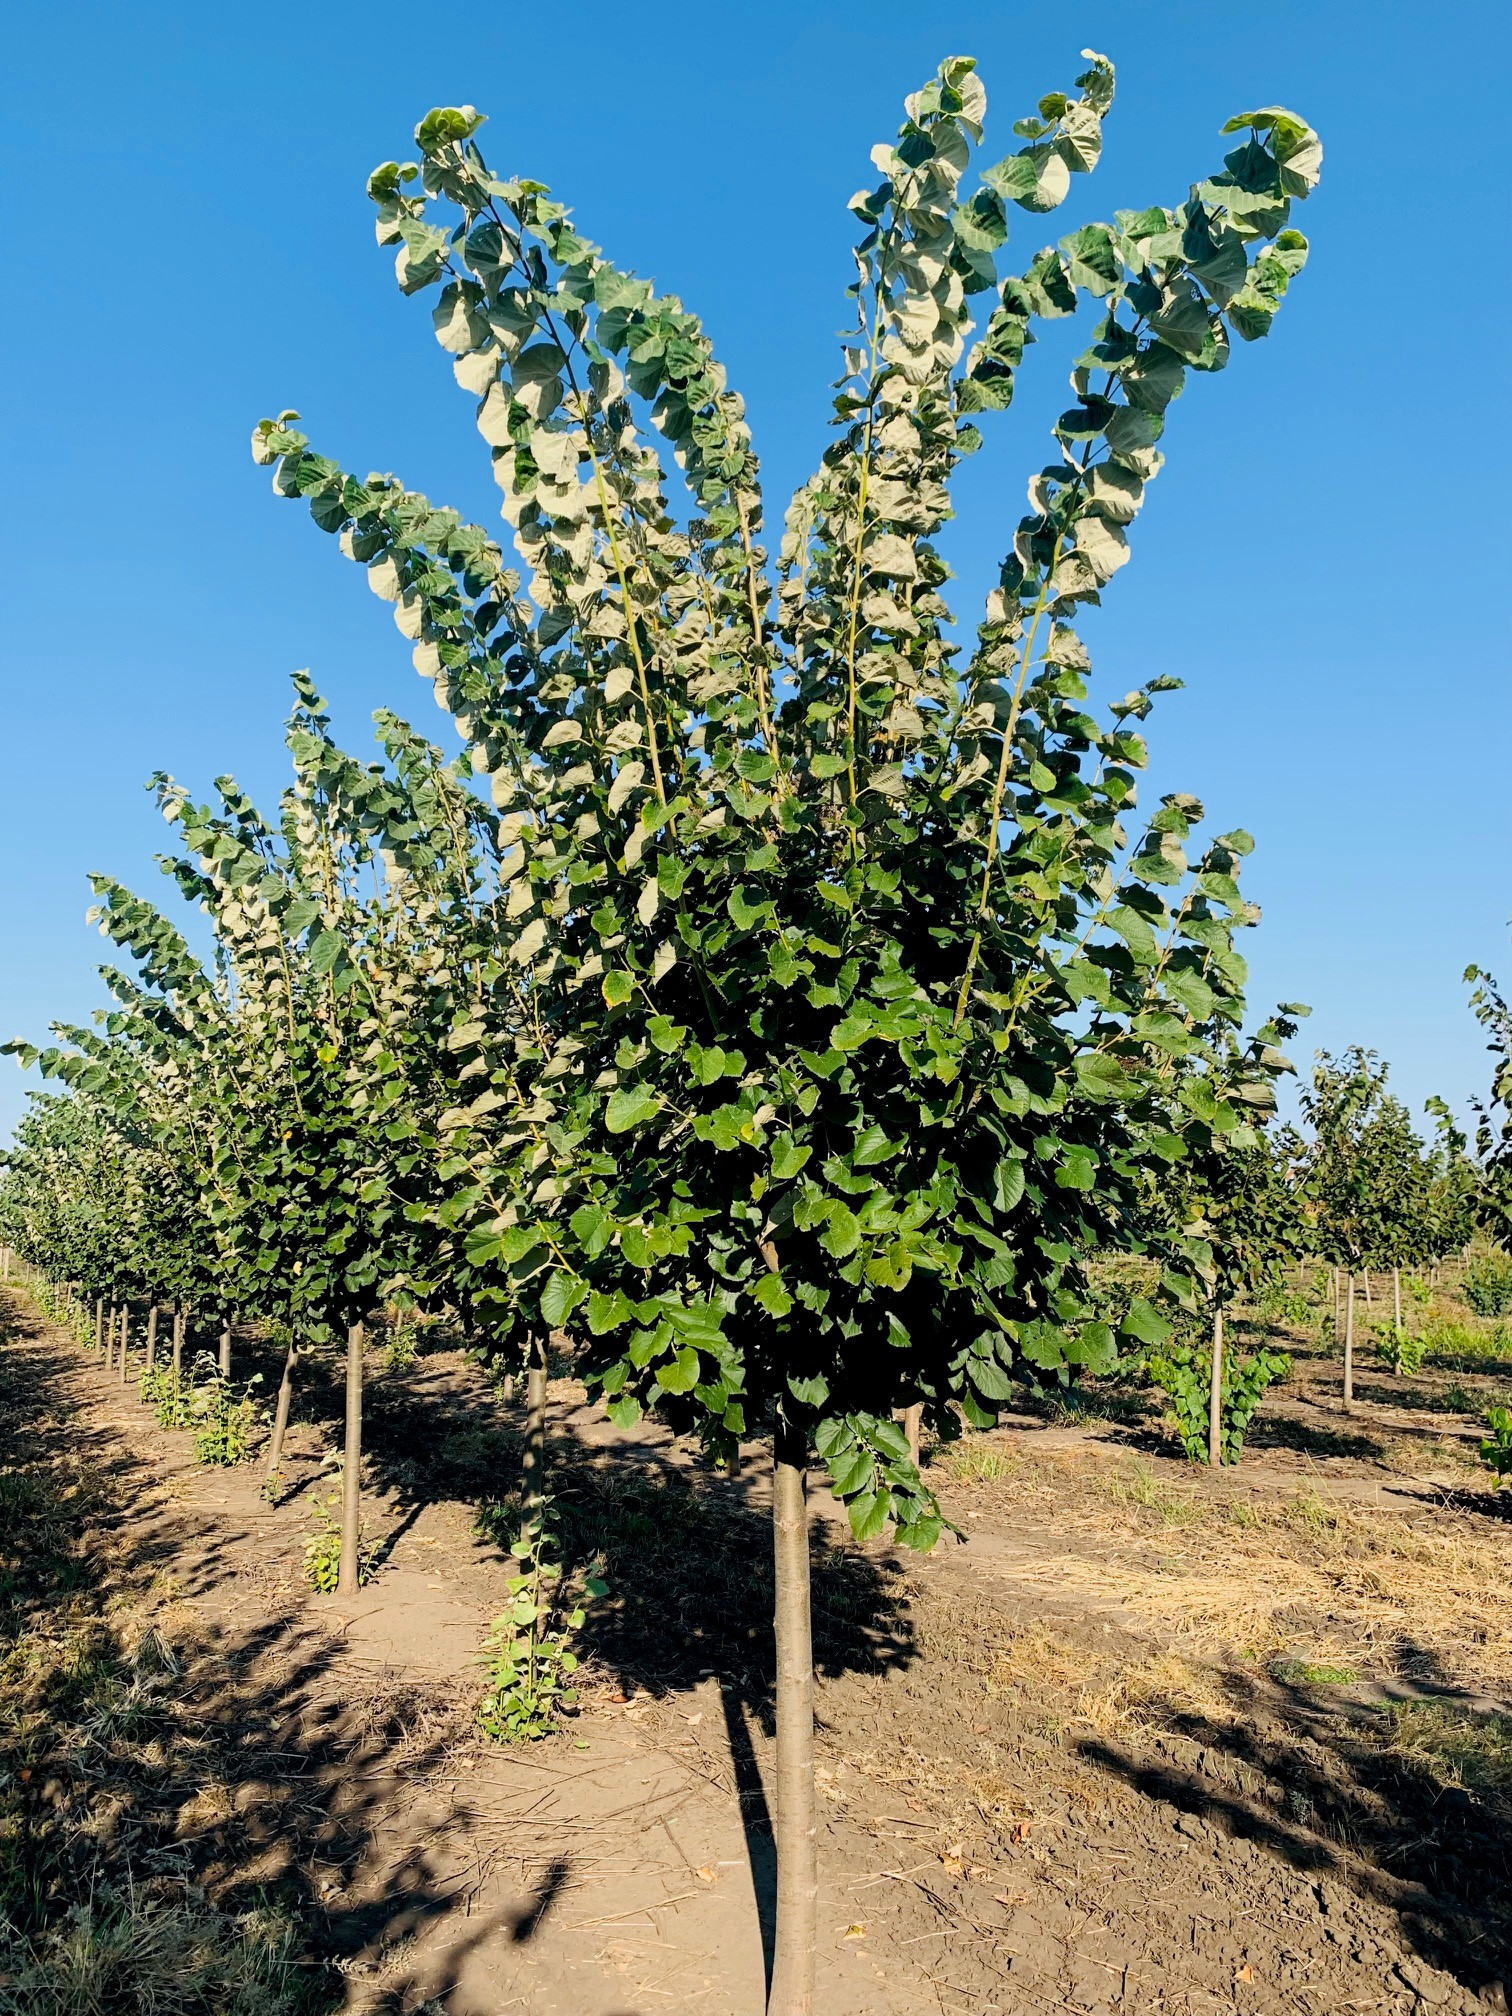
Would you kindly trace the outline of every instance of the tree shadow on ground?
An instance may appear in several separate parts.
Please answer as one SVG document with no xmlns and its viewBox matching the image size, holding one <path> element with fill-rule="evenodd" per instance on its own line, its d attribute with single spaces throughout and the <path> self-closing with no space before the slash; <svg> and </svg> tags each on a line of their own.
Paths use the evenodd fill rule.
<svg viewBox="0 0 1512 2016">
<path fill-rule="evenodd" d="M 273 1909 L 311 1957 L 311 1995 L 340 1985 L 375 2013 L 446 2005 L 450 2016 L 473 2016 L 459 1985 L 468 1962 L 495 1935 L 519 1946 L 534 1938 L 574 1878 L 574 1856 L 538 1832 L 536 1881 L 504 1908 L 482 1908 L 497 1886 L 478 1841 L 499 1838 L 499 1814 L 480 1815 L 455 1770 L 459 1745 L 471 1742 L 470 1703 L 453 1684 L 416 1683 L 390 1671 L 355 1676 L 322 1614 L 290 1601 L 251 1625 L 193 1623 L 176 1599 L 224 1592 L 244 1569 L 209 1515 L 172 1503 L 158 1471 L 110 1428 L 85 1425 L 75 1401 L 86 1357 L 11 1300 L 11 1334 L 0 1356 L 0 1727 L 17 1769 L 0 1787 L 0 1910 L 36 1948 L 80 1896 L 123 1910 L 218 1912 L 230 1938 L 248 1914 Z M 552 1439 L 552 1471 L 568 1558 L 602 1560 L 611 1588 L 579 1634 L 586 1667 L 630 1692 L 665 1695 L 717 1674 L 768 1954 L 776 1863 L 753 1729 L 771 1729 L 771 1522 L 757 1473 L 731 1479 L 646 1446 L 589 1447 L 560 1430 Z M 517 1480 L 521 1438 L 487 1391 L 432 1393 L 422 1367 L 372 1409 L 367 1482 L 388 1493 L 404 1520 L 435 1498 L 501 1497 Z M 822 1672 L 878 1671 L 914 1656 L 898 1571 L 816 1531 L 812 1566 L 816 1664 Z M 302 1405 L 318 1414 L 337 1394 L 328 1370 L 306 1382 Z M 266 1348 L 241 1340 L 237 1376 L 264 1369 Z M 146 1988 L 127 1991 L 121 2006 L 151 2006 Z M 449 1919 L 444 1948 L 426 1934 Z"/>
<path fill-rule="evenodd" d="M 1402 1687 L 1407 1701 L 1370 1700 L 1233 1672 L 1223 1677 L 1232 1719 L 1172 1700 L 1150 1704 L 1156 1727 L 1136 1740 L 1087 1737 L 1076 1746 L 1083 1759 L 1153 1799 L 1162 1799 L 1266 1850 L 1312 1876 L 1328 1876 L 1395 1913 L 1405 1941 L 1424 1958 L 1478 1993 L 1512 1973 L 1512 1783 L 1503 1760 L 1512 1746 L 1512 1719 L 1433 1681 L 1429 1654 L 1413 1660 L 1428 1677 Z M 1455 1782 L 1482 1751 L 1494 1760 L 1481 1785 Z"/>
<path fill-rule="evenodd" d="M 1384 1452 L 1384 1444 L 1378 1437 L 1350 1428 L 1321 1425 L 1278 1413 L 1261 1413 L 1251 1425 L 1246 1436 L 1247 1446 L 1257 1452 L 1269 1449 L 1280 1449 L 1320 1459 L 1333 1458 L 1378 1463 Z"/>
</svg>

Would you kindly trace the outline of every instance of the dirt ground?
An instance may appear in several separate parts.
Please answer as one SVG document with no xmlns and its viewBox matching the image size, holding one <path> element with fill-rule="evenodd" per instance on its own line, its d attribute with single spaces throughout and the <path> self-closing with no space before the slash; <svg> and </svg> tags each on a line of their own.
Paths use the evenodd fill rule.
<svg viewBox="0 0 1512 2016">
<path fill-rule="evenodd" d="M 992 2016 L 997 2013 L 1504 2011 L 1512 1957 L 1512 1507 L 1475 1469 L 1473 1413 L 1512 1365 L 1396 1381 L 1363 1361 L 1356 1413 L 1341 1413 L 1336 1364 L 1298 1323 L 1296 1374 L 1260 1421 L 1242 1467 L 1213 1476 L 1180 1462 L 1147 1397 L 1117 1391 L 1067 1412 L 1037 1412 L 938 1452 L 931 1474 L 964 1538 L 922 1561 L 854 1547 L 819 1489 L 814 1571 L 822 1791 L 819 2010 L 833 2016 Z M 508 1494 L 518 1467 L 518 1419 L 459 1352 L 426 1348 L 408 1371 L 371 1370 L 368 1519 L 381 1564 L 358 1600 L 312 1596 L 299 1572 L 314 1487 L 340 1415 L 331 1368 L 302 1397 L 281 1500 L 264 1502 L 258 1466 L 207 1470 L 93 1359 L 13 1295 L 0 1363 L 0 1471 L 45 1480 L 62 1508 L 42 1545 L 0 1532 L 0 1566 L 13 1609 L 52 1651 L 9 1666 L 0 1689 L 0 1778 L 23 1859 L 129 1871 L 144 1895 L 192 1893 L 231 1913 L 276 1900 L 353 2015 L 538 2016 L 760 2016 L 772 1895 L 767 1528 L 759 1464 L 732 1481 L 656 1430 L 620 1435 L 569 1379 L 554 1380 L 552 1458 L 570 1551 L 602 1557 L 609 1591 L 583 1627 L 582 1704 L 560 1735 L 521 1749 L 490 1747 L 475 1730 L 479 1648 L 508 1568 L 477 1523 L 478 1501 Z M 276 1370 L 254 1339 L 240 1341 L 238 1369 Z"/>
</svg>

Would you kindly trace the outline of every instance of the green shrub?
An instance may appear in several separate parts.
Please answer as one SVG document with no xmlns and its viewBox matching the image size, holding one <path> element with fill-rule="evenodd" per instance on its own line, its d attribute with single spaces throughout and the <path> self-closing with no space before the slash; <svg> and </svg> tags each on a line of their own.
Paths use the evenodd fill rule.
<svg viewBox="0 0 1512 2016">
<path fill-rule="evenodd" d="M 1422 1335 L 1415 1335 L 1402 1330 L 1377 1339 L 1376 1348 L 1378 1357 L 1398 1376 L 1416 1376 L 1421 1370 L 1427 1342 Z"/>
<path fill-rule="evenodd" d="M 1480 1459 L 1494 1473 L 1497 1489 L 1512 1483 L 1512 1410 L 1505 1406 L 1493 1406 L 1486 1414 L 1486 1423 L 1491 1434 L 1480 1443 Z"/>
<path fill-rule="evenodd" d="M 1173 1420 L 1189 1460 L 1207 1463 L 1211 1354 L 1186 1345 L 1177 1345 L 1150 1355 L 1144 1362 L 1152 1380 L 1171 1402 Z M 1221 1462 L 1237 1464 L 1251 1422 L 1268 1387 L 1291 1371 L 1291 1361 L 1287 1354 L 1264 1348 L 1248 1358 L 1240 1359 L 1228 1351 L 1224 1354 L 1221 1420 Z"/>
<path fill-rule="evenodd" d="M 1462 1291 L 1469 1306 L 1476 1314 L 1490 1318 L 1500 1317 L 1512 1310 L 1512 1258 L 1498 1253 L 1479 1255 L 1467 1268 L 1462 1285 Z"/>
</svg>

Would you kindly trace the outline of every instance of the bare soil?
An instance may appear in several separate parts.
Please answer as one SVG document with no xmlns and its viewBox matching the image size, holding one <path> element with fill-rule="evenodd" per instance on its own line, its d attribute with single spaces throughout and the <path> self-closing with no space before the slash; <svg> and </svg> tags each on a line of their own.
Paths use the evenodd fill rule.
<svg viewBox="0 0 1512 2016">
<path fill-rule="evenodd" d="M 822 1805 L 819 2011 L 840 2016 L 992 2016 L 992 2012 L 1459 2012 L 1505 2010 L 1512 1946 L 1512 1508 L 1475 1471 L 1473 1415 L 1445 1403 L 1449 1376 L 1399 1382 L 1362 1363 L 1357 1411 L 1341 1412 L 1337 1364 L 1297 1330 L 1297 1375 L 1260 1420 L 1243 1467 L 1211 1477 L 1182 1463 L 1146 1399 L 1118 1391 L 1080 1420 L 1037 1413 L 938 1453 L 932 1475 L 964 1538 L 922 1561 L 854 1547 L 816 1485 L 815 1588 Z M 519 1420 L 459 1351 L 426 1347 L 408 1372 L 371 1371 L 367 1516 L 380 1564 L 358 1600 L 312 1596 L 300 1573 L 312 1490 L 339 1431 L 335 1370 L 317 1371 L 300 1399 L 281 1500 L 263 1501 L 259 1468 L 205 1469 L 90 1357 L 13 1295 L 0 1363 L 0 1474 L 50 1479 L 65 1510 L 45 1547 L 0 1532 L 0 1576 L 17 1630 L 50 1652 L 13 1656 L 0 1683 L 0 1778 L 23 1863 L 107 1872 L 165 1897 L 193 1889 L 229 1912 L 279 1900 L 346 2011 L 535 2016 L 760 2016 L 772 1898 L 768 1529 L 758 1456 L 732 1481 L 657 1430 L 620 1435 L 568 1377 L 552 1381 L 552 1460 L 570 1549 L 603 1557 L 610 1590 L 584 1625 L 581 1705 L 557 1737 L 501 1749 L 476 1734 L 477 1656 L 509 1565 L 476 1525 L 479 1500 L 506 1498 L 518 1473 Z M 1474 1406 L 1507 1383 L 1495 1366 L 1453 1376 Z M 244 1339 L 237 1368 L 276 1377 L 274 1354 Z"/>
</svg>

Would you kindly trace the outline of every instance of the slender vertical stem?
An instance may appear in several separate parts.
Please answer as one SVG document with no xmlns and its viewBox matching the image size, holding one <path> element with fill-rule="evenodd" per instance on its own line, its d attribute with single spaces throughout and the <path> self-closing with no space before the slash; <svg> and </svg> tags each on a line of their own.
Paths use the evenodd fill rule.
<svg viewBox="0 0 1512 2016">
<path fill-rule="evenodd" d="M 1220 1467 L 1222 1462 L 1222 1382 L 1224 1335 L 1224 1319 L 1222 1303 L 1215 1303 L 1213 1315 L 1209 1407 L 1208 1460 L 1212 1468 Z"/>
<path fill-rule="evenodd" d="M 182 1365 L 186 1326 L 186 1311 L 181 1303 L 174 1308 L 172 1331 L 171 1358 L 171 1368 L 173 1391 L 176 1399 L 180 1389 L 182 1374 Z"/>
<path fill-rule="evenodd" d="M 776 1790 L 774 1832 L 777 1860 L 777 1908 L 775 1946 L 767 2016 L 812 2016 L 817 1911 L 817 1851 L 814 1806 L 814 1704 L 808 1515 L 806 1501 L 806 1449 L 802 1436 L 779 1419 L 775 1433 L 773 1482 L 774 1626 L 776 1657 Z"/>
<path fill-rule="evenodd" d="M 120 1328 L 120 1364 L 119 1368 L 120 1382 L 123 1387 L 129 1383 L 129 1336 L 130 1304 L 127 1302 L 122 1304 Z"/>
<path fill-rule="evenodd" d="M 1394 1323 L 1396 1332 L 1400 1334 L 1403 1328 L 1402 1319 L 1401 1290 L 1400 1268 L 1394 1266 L 1392 1271 L 1393 1279 Z"/>
<path fill-rule="evenodd" d="M 1367 1304 L 1373 1302 L 1368 1265 L 1362 1269 L 1364 1299 Z"/>
<path fill-rule="evenodd" d="M 361 1323 L 352 1324 L 347 1334 L 345 1443 L 343 1477 L 341 1547 L 337 1593 L 354 1596 L 359 1590 L 361 1491 L 362 1398 L 364 1330 Z"/>
<path fill-rule="evenodd" d="M 269 1486 L 273 1485 L 279 1473 L 283 1448 L 291 1407 L 297 1356 L 297 1343 L 291 1338 L 288 1348 L 277 1397 L 274 1419 L 270 1436 L 266 1473 L 266 1480 Z"/>
<path fill-rule="evenodd" d="M 231 1348 L 232 1334 L 231 1323 L 228 1316 L 223 1323 L 219 1337 L 218 1360 L 219 1369 L 223 1377 L 229 1378 L 231 1370 Z"/>
<path fill-rule="evenodd" d="M 1353 1410 L 1353 1355 L 1355 1316 L 1355 1281 L 1352 1269 L 1348 1279 L 1344 1349 L 1343 1398 L 1345 1411 Z"/>
<path fill-rule="evenodd" d="M 537 1334 L 530 1340 L 526 1385 L 526 1423 L 521 1475 L 523 1508 L 530 1514 L 537 1511 L 544 1497 L 544 1466 L 548 1370 L 545 1340 Z"/>
<path fill-rule="evenodd" d="M 149 1373 L 155 1369 L 156 1359 L 156 1342 L 159 1317 L 159 1307 L 155 1301 L 149 1305 L 145 1342 L 145 1364 Z"/>
</svg>

